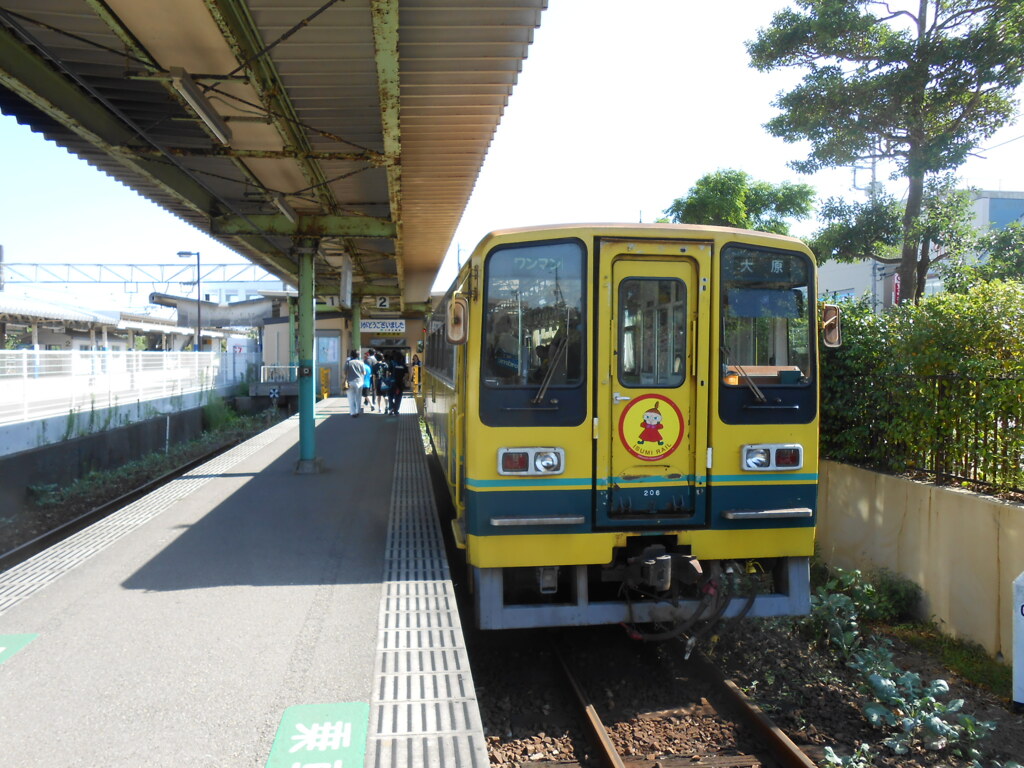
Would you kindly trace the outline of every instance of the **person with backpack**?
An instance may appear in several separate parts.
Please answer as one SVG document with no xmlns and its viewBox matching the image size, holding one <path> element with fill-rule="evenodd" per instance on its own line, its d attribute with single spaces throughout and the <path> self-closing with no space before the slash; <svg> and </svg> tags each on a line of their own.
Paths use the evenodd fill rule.
<svg viewBox="0 0 1024 768">
<path fill-rule="evenodd" d="M 389 368 L 391 376 L 391 385 L 388 393 L 389 413 L 398 415 L 405 386 L 405 380 L 409 370 L 402 352 L 395 349 L 392 353 L 389 363 Z"/>
<path fill-rule="evenodd" d="M 385 388 L 384 380 L 389 374 L 389 367 L 385 359 L 383 351 L 380 351 L 376 362 L 373 367 L 372 399 L 375 401 L 378 412 L 385 413 L 387 398 L 387 391 Z"/>
<path fill-rule="evenodd" d="M 372 401 L 372 370 L 376 360 L 373 355 L 371 350 L 364 354 L 363 361 L 365 370 L 362 391 L 362 409 L 376 410 Z"/>
</svg>

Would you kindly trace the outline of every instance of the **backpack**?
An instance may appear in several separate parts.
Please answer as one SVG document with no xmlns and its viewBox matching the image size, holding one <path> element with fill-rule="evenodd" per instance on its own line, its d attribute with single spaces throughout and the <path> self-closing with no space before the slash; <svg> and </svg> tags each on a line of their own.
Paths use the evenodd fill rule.
<svg viewBox="0 0 1024 768">
<path fill-rule="evenodd" d="M 379 384 L 380 391 L 387 391 L 394 385 L 394 380 L 390 368 L 386 362 L 381 361 L 377 363 L 374 369 L 374 373 L 377 377 Z"/>
</svg>

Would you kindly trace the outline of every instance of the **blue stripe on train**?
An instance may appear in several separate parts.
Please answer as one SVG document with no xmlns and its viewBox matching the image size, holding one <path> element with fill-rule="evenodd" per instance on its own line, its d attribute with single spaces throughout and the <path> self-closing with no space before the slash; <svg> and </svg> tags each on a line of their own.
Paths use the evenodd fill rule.
<svg viewBox="0 0 1024 768">
<path fill-rule="evenodd" d="M 749 485 L 729 486 L 709 485 L 708 490 L 710 527 L 717 529 L 782 528 L 798 528 L 815 526 L 818 489 L 817 484 L 810 484 L 769 485 L 753 486 Z M 815 514 L 805 518 L 758 520 L 731 520 L 724 517 L 724 513 L 731 510 L 743 511 L 785 509 L 808 508 Z"/>
<path fill-rule="evenodd" d="M 466 490 L 467 520 L 467 533 L 479 536 L 572 533 L 590 532 L 591 528 L 592 491 L 588 488 L 580 490 L 565 489 L 555 490 L 537 490 L 476 492 L 470 489 Z M 545 516 L 554 517 L 583 516 L 584 522 L 579 524 L 550 526 L 546 525 L 514 525 L 494 526 L 491 519 L 532 518 Z"/>
<path fill-rule="evenodd" d="M 469 487 L 465 496 L 467 508 L 467 533 L 479 536 L 536 534 L 568 534 L 592 531 L 592 493 L 590 489 L 563 489 L 478 492 Z M 707 490 L 709 527 L 714 529 L 787 528 L 811 527 L 815 524 L 817 501 L 817 484 L 791 484 L 787 485 L 735 486 L 710 486 Z M 729 510 L 789 509 L 808 507 L 815 515 L 807 518 L 758 520 L 728 520 L 723 513 Z M 584 522 L 570 525 L 492 525 L 492 519 L 536 518 L 545 516 L 565 518 L 582 515 Z M 624 522 L 622 528 L 639 527 Z M 618 527 L 611 520 L 611 527 Z"/>
</svg>

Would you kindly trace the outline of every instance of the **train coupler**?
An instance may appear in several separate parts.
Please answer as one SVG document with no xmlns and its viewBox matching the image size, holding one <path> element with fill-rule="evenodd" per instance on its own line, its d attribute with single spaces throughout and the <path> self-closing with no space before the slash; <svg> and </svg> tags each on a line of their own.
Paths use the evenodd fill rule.
<svg viewBox="0 0 1024 768">
<path fill-rule="evenodd" d="M 639 556 L 628 560 L 624 580 L 628 586 L 636 588 L 645 588 L 657 593 L 663 593 L 671 590 L 674 582 L 680 585 L 692 585 L 697 583 L 703 575 L 703 569 L 698 559 L 692 556 L 680 553 L 668 553 L 663 545 L 648 546 Z"/>
</svg>

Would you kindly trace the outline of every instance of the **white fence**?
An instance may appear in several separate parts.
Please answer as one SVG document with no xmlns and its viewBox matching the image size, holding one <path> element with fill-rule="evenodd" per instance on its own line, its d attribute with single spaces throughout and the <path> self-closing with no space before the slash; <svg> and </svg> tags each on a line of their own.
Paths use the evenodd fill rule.
<svg viewBox="0 0 1024 768">
<path fill-rule="evenodd" d="M 61 351 L 0 351 L 0 424 L 8 424 L 55 416 L 76 411 L 85 411 L 213 389 L 251 379 L 259 362 L 258 355 L 209 352 Z"/>
</svg>

